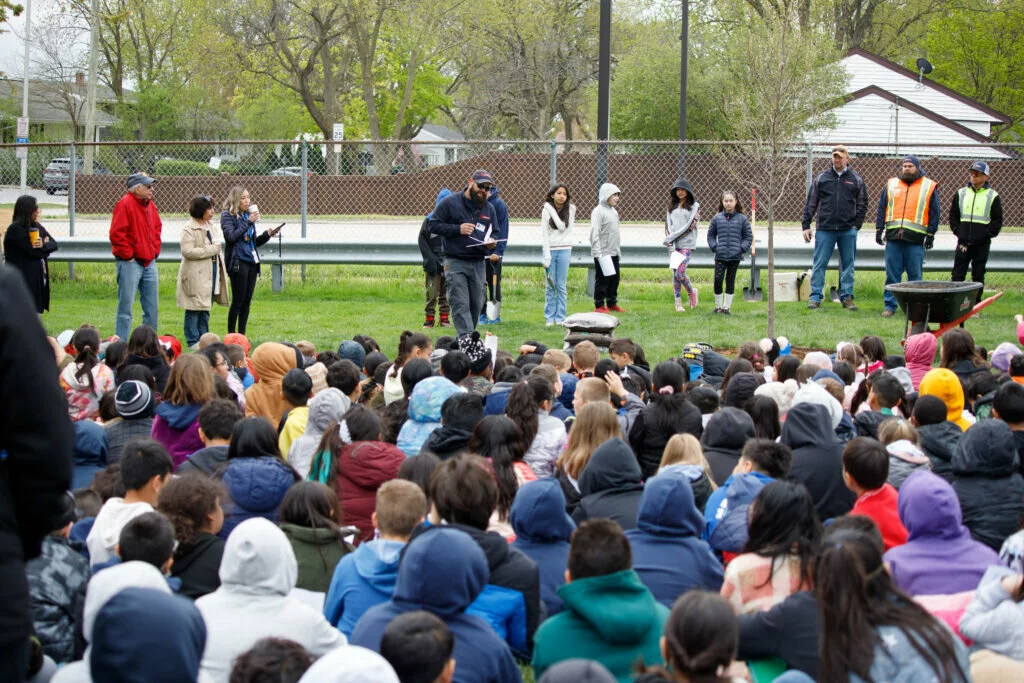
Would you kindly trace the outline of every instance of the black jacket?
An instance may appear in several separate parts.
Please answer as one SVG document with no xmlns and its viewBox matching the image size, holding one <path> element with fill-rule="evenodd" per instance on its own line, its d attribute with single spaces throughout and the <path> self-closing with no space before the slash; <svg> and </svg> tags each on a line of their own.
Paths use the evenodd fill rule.
<svg viewBox="0 0 1024 683">
<path fill-rule="evenodd" d="M 629 442 L 639 462 L 644 480 L 651 478 L 657 474 L 665 446 L 670 438 L 675 434 L 688 433 L 699 439 L 703 432 L 703 424 L 701 412 L 681 395 L 667 396 L 659 396 L 652 399 L 652 403 L 637 416 L 629 433 Z M 655 409 L 655 402 L 670 402 L 679 406 L 682 415 L 672 425 L 656 425 L 652 413 Z"/>
<path fill-rule="evenodd" d="M 596 449 L 579 478 L 581 501 L 571 516 L 578 524 L 588 519 L 607 518 L 616 522 L 625 531 L 635 528 L 643 491 L 642 474 L 636 457 L 626 442 L 617 437 L 607 441 Z"/>
<path fill-rule="evenodd" d="M 581 494 L 573 485 L 568 476 L 562 469 L 557 469 L 556 478 L 561 488 L 566 501 L 566 511 L 569 515 L 573 515 L 581 500 Z"/>
<path fill-rule="evenodd" d="M 984 420 L 977 423 L 964 433 L 953 457 L 952 466 L 954 477 L 953 488 L 960 502 L 964 524 L 970 531 L 974 539 L 999 551 L 1005 538 L 1018 531 L 1024 510 L 1024 479 L 1019 472 L 1014 436 L 1008 425 L 1000 420 Z"/>
<path fill-rule="evenodd" d="M 233 215 L 228 211 L 224 211 L 221 216 L 220 221 L 221 228 L 225 238 L 225 259 L 229 272 L 234 272 L 235 262 L 239 260 L 253 260 L 252 252 L 258 256 L 258 247 L 267 243 L 270 239 L 269 231 L 265 230 L 261 233 L 255 235 L 251 244 L 247 241 L 249 228 L 256 225 L 249 222 L 241 213 Z M 261 270 L 257 261 L 257 271 Z M 245 253 L 249 253 L 243 259 L 242 255 Z"/>
<path fill-rule="evenodd" d="M 521 551 L 513 547 L 498 533 L 485 531 L 461 524 L 451 524 L 450 526 L 469 534 L 484 552 L 490 573 L 489 584 L 521 593 L 525 602 L 527 626 L 526 635 L 529 648 L 532 653 L 534 635 L 541 621 L 540 579 L 537 564 Z"/>
<path fill-rule="evenodd" d="M 797 669 L 816 679 L 819 665 L 819 614 L 817 601 L 811 592 L 799 591 L 789 596 L 785 600 L 766 611 L 744 614 L 738 617 L 739 633 L 737 659 L 743 661 L 776 657 L 781 658 L 790 669 Z"/>
<path fill-rule="evenodd" d="M 39 230 L 40 239 L 50 238 L 41 248 L 33 248 L 29 239 L 29 226 L 22 223 L 13 223 L 8 227 L 3 240 L 3 249 L 7 264 L 20 271 L 24 278 L 37 312 L 42 313 L 49 310 L 50 294 L 50 286 L 47 260 L 50 254 L 58 250 L 58 245 L 42 225 L 35 223 L 33 227 Z"/>
<path fill-rule="evenodd" d="M 468 443 L 473 433 L 452 425 L 445 425 L 440 428 L 431 432 L 421 448 L 419 455 L 431 453 L 444 460 L 466 453 Z"/>
<path fill-rule="evenodd" d="M 755 438 L 755 431 L 752 419 L 746 412 L 736 408 L 727 407 L 713 414 L 701 437 L 704 454 L 710 466 L 713 479 L 718 486 L 722 486 L 732 473 L 738 461 L 743 447 L 748 439 Z"/>
<path fill-rule="evenodd" d="M 793 452 L 792 464 L 787 479 L 804 484 L 809 491 L 822 521 L 845 515 L 852 507 L 857 497 L 845 486 L 842 476 L 842 447 L 832 429 L 828 409 L 819 405 L 803 403 L 793 406 L 788 413 L 782 431 L 780 441 L 791 448 Z"/>
<path fill-rule="evenodd" d="M 429 218 L 427 217 L 422 222 L 418 237 L 418 244 L 423 261 L 423 268 L 426 274 L 432 276 L 440 274 L 443 270 L 444 259 L 443 244 L 443 240 L 439 237 L 435 237 L 431 235 L 428 229 Z"/>
<path fill-rule="evenodd" d="M 880 425 L 884 422 L 895 418 L 891 415 L 886 415 L 878 411 L 866 411 L 857 414 L 853 420 L 858 437 L 869 437 L 878 440 L 878 432 Z"/>
<path fill-rule="evenodd" d="M 174 558 L 170 576 L 180 578 L 182 583 L 178 593 L 194 600 L 213 592 L 220 586 L 219 569 L 226 542 L 217 536 L 202 532 L 197 535 L 196 543 Z"/>
<path fill-rule="evenodd" d="M 0 461 L 0 606 L 0 631 L 6 643 L 13 645 L 27 644 L 32 625 L 24 562 L 40 555 L 42 539 L 56 528 L 72 480 L 72 451 L 75 437 L 64 394 L 59 385 L 54 357 L 23 278 L 16 270 L 0 264 L 0 426 L 0 451 L 7 454 Z"/>
<path fill-rule="evenodd" d="M 122 372 L 124 368 L 130 365 L 142 365 L 150 369 L 154 377 L 156 385 L 156 389 L 158 393 L 163 394 L 169 374 L 169 369 L 164 358 L 160 355 L 145 358 L 132 354 L 128 354 L 121 365 L 116 372 L 115 379 L 118 385 L 122 382 Z"/>
<path fill-rule="evenodd" d="M 436 207 L 428 224 L 429 233 L 440 235 L 444 238 L 444 252 L 446 257 L 467 260 L 482 261 L 486 255 L 483 246 L 473 246 L 473 240 L 481 241 L 494 222 L 493 207 L 488 201 L 479 207 L 466 197 L 464 190 L 447 197 Z M 462 235 L 459 228 L 462 222 L 483 225 L 483 232 L 477 231 L 468 236 Z"/>
<path fill-rule="evenodd" d="M 809 230 L 812 218 L 817 214 L 816 226 L 818 230 L 839 231 L 855 228 L 859 230 L 862 226 L 867 210 L 867 192 L 863 179 L 848 166 L 842 175 L 838 174 L 830 163 L 829 168 L 817 175 L 809 189 L 802 217 L 802 230 Z"/>
<path fill-rule="evenodd" d="M 1024 431 L 1014 431 L 1013 435 L 1017 451 L 1019 470 L 1022 475 L 1024 475 Z"/>
<path fill-rule="evenodd" d="M 956 236 L 959 244 L 965 244 L 984 243 L 998 236 L 1003 223 L 1003 212 L 1001 202 L 1001 197 L 997 194 L 993 200 L 990 210 L 990 223 L 986 225 L 981 223 L 967 222 L 961 220 L 959 191 L 953 195 L 949 216 L 950 228 Z M 968 184 L 966 188 L 968 192 L 972 192 L 972 185 Z M 990 184 L 986 182 L 985 187 L 990 188 Z"/>
<path fill-rule="evenodd" d="M 978 366 L 969 360 L 960 360 L 950 369 L 959 377 L 966 398 L 967 394 L 967 388 L 970 381 L 976 374 L 983 373 L 992 373 L 991 369 L 985 365 Z"/>
<path fill-rule="evenodd" d="M 917 427 L 921 450 L 929 457 L 933 473 L 950 483 L 954 480 L 952 465 L 952 460 L 964 432 L 956 423 L 945 421 L 931 425 L 924 425 Z"/>
</svg>

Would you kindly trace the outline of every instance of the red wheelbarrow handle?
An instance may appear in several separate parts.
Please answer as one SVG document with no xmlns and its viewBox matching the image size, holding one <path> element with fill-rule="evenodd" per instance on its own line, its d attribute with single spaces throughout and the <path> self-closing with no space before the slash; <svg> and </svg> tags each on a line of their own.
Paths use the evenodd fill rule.
<svg viewBox="0 0 1024 683">
<path fill-rule="evenodd" d="M 927 332 L 933 335 L 937 338 L 941 337 L 945 332 L 958 326 L 974 315 L 993 303 L 1004 294 L 1003 292 L 998 292 L 991 296 L 977 303 L 968 313 L 953 321 L 941 324 L 937 330 L 927 330 Z M 901 340 L 901 346 L 904 345 L 906 340 Z"/>
</svg>

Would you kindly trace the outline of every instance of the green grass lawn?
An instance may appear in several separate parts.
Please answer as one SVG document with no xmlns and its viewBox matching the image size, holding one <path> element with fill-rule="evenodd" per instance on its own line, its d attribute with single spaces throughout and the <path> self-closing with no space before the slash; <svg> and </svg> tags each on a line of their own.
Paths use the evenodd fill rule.
<svg viewBox="0 0 1024 683">
<path fill-rule="evenodd" d="M 247 333 L 254 345 L 267 340 L 310 340 L 320 349 L 335 348 L 340 341 L 361 333 L 374 336 L 388 355 L 393 356 L 399 333 L 405 329 L 418 330 L 423 323 L 423 273 L 419 267 L 335 266 L 309 266 L 304 284 L 298 266 L 286 266 L 284 291 L 278 295 L 271 292 L 269 266 L 257 286 Z M 690 272 L 700 291 L 700 306 L 695 312 L 675 313 L 668 268 L 626 270 L 620 288 L 620 305 L 627 309 L 615 334 L 639 342 L 652 362 L 679 354 L 685 342 L 706 341 L 717 347 L 731 347 L 765 336 L 767 329 L 767 302 L 744 303 L 739 288 L 748 281 L 742 272 L 737 279 L 737 292 L 731 317 L 710 315 L 714 305 L 709 270 Z M 867 333 L 882 336 L 891 352 L 898 352 L 905 324 L 901 316 L 882 320 L 882 273 L 858 273 L 856 294 L 860 312 L 850 313 L 828 302 L 819 311 L 809 311 L 803 302 L 777 304 L 775 334 L 787 336 L 794 345 L 833 350 L 839 340 L 858 340 Z M 52 310 L 41 318 L 51 335 L 90 322 L 105 336 L 113 333 L 116 308 L 116 289 L 113 264 L 76 264 L 74 282 L 68 279 L 68 264 L 52 264 Z M 541 268 L 508 268 L 504 274 L 502 324 L 484 327 L 500 337 L 499 346 L 515 353 L 523 340 L 534 339 L 559 347 L 565 332 L 559 327 L 545 328 L 543 316 L 544 286 Z M 1013 314 L 1024 311 L 1024 296 L 1018 286 L 966 325 L 978 343 L 992 350 L 999 342 L 1015 340 Z M 160 333 L 183 337 L 183 313 L 175 307 L 176 262 L 160 265 Z M 585 291 L 586 271 L 572 268 L 569 281 L 569 313 L 590 310 L 593 306 Z M 227 308 L 214 306 L 209 327 L 220 335 L 226 333 Z M 436 328 L 429 333 L 434 338 L 455 331 Z M 141 323 L 141 307 L 136 303 L 135 323 Z"/>
</svg>

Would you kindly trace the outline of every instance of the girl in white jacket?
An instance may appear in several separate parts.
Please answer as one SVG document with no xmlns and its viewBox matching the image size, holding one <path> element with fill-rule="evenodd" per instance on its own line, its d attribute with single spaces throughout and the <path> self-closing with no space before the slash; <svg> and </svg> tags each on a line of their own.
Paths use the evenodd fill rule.
<svg viewBox="0 0 1024 683">
<path fill-rule="evenodd" d="M 572 237 L 576 207 L 570 203 L 570 193 L 564 184 L 556 184 L 549 191 L 542 209 L 541 230 L 543 260 L 542 264 L 546 273 L 545 307 L 544 312 L 547 327 L 562 322 L 567 316 L 567 290 L 566 286 L 571 257 Z"/>
<path fill-rule="evenodd" d="M 682 288 L 686 290 L 690 309 L 696 308 L 698 301 L 697 287 L 693 286 L 686 273 L 693 252 L 696 248 L 698 234 L 697 221 L 699 214 L 699 204 L 696 200 L 692 187 L 688 181 L 680 177 L 671 188 L 669 207 L 666 217 L 666 236 L 662 244 L 670 248 L 671 262 L 674 272 L 673 281 L 676 312 L 685 311 L 681 298 Z"/>
</svg>

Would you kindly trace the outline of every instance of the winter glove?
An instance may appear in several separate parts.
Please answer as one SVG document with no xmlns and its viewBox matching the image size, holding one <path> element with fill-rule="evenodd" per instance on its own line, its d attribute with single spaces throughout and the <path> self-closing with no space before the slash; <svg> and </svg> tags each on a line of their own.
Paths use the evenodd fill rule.
<svg viewBox="0 0 1024 683">
<path fill-rule="evenodd" d="M 883 246 L 885 245 L 884 229 L 876 229 L 876 235 L 875 240 L 878 245 Z"/>
<path fill-rule="evenodd" d="M 925 239 L 924 244 L 926 250 L 931 250 L 934 246 L 934 235 L 928 234 Z"/>
</svg>

